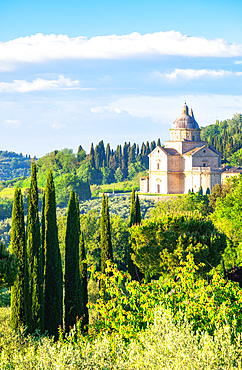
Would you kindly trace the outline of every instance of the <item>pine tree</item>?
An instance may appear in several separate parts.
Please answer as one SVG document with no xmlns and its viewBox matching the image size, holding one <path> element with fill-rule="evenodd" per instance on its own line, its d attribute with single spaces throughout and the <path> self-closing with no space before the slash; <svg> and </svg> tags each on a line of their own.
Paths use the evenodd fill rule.
<svg viewBox="0 0 242 370">
<path fill-rule="evenodd" d="M 63 283 L 61 259 L 60 251 L 58 241 L 58 235 L 56 217 L 55 189 L 51 171 L 49 171 L 47 177 L 45 192 L 43 215 L 43 222 L 42 227 L 44 251 L 45 256 L 44 281 L 44 314 L 45 330 L 47 330 L 50 335 L 54 335 L 57 340 L 58 337 L 58 327 L 63 324 L 62 318 L 63 314 Z"/>
<path fill-rule="evenodd" d="M 14 253 L 19 260 L 18 267 L 18 274 L 14 284 L 11 289 L 11 317 L 10 322 L 12 329 L 19 330 L 21 326 L 26 326 L 25 308 L 26 286 L 25 282 L 26 280 L 26 256 L 25 235 L 24 214 L 22 196 L 20 189 L 16 188 L 14 194 L 12 215 L 11 238 L 11 253 Z"/>
<path fill-rule="evenodd" d="M 86 258 L 84 241 L 83 234 L 81 231 L 80 235 L 79 246 L 79 266 L 80 276 L 81 290 L 80 288 L 82 307 L 83 319 L 82 323 L 84 330 L 87 326 L 89 322 L 89 315 L 87 306 L 88 300 L 87 279 L 87 264 L 88 263 L 84 262 Z"/>
<path fill-rule="evenodd" d="M 69 328 L 73 326 L 76 322 L 76 318 L 79 317 L 81 312 L 80 307 L 80 296 L 79 291 L 80 287 L 79 264 L 79 216 L 77 212 L 75 193 L 71 191 L 68 205 L 67 214 L 67 220 L 65 242 L 65 288 L 64 309 L 65 313 L 64 317 L 65 327 L 65 331 L 68 332 Z"/>
<path fill-rule="evenodd" d="M 113 261 L 113 256 L 111 239 L 110 220 L 109 214 L 108 199 L 103 193 L 102 205 L 101 216 L 101 238 L 100 242 L 101 250 L 101 272 L 105 274 L 106 264 L 107 260 L 109 260 Z M 101 282 L 100 287 L 102 289 L 106 288 L 103 282 Z"/>
<path fill-rule="evenodd" d="M 159 137 L 157 141 L 157 146 L 161 146 L 161 141 Z"/>
<path fill-rule="evenodd" d="M 139 199 L 137 194 L 136 199 L 135 197 L 135 192 L 133 188 L 132 190 L 131 199 L 130 216 L 130 220 L 129 225 L 130 227 L 134 225 L 139 224 L 141 221 L 141 217 Z M 131 254 L 134 253 L 130 243 L 129 242 L 128 255 L 128 271 L 131 276 L 132 280 L 136 280 L 141 282 L 144 276 L 143 274 L 134 263 L 132 259 L 131 258 Z"/>
<path fill-rule="evenodd" d="M 42 333 L 44 329 L 43 302 L 43 271 L 42 248 L 40 237 L 40 229 L 38 205 L 38 193 L 37 180 L 36 165 L 33 160 L 31 167 L 31 181 L 28 199 L 28 209 L 26 235 L 26 248 L 28 277 L 26 303 L 26 324 L 28 328 L 28 332 L 33 333 L 38 328 Z"/>
</svg>

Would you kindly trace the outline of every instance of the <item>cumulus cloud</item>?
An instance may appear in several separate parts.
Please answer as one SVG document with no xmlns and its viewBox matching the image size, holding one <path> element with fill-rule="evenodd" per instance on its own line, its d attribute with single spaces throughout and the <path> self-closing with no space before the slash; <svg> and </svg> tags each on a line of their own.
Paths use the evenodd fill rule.
<svg viewBox="0 0 242 370">
<path fill-rule="evenodd" d="M 229 43 L 222 39 L 215 39 L 211 40 L 203 37 L 191 37 L 175 31 L 162 32 L 150 33 L 143 35 L 135 32 L 128 35 L 119 36 L 115 35 L 93 37 L 89 39 L 82 36 L 71 38 L 66 35 L 44 35 L 40 33 L 32 36 L 22 37 L 5 42 L 0 42 L 0 70 L 7 70 L 15 68 L 19 63 L 41 63 L 53 60 L 94 59 L 114 59 L 138 57 L 142 56 L 163 55 L 197 57 L 238 57 L 242 56 L 242 44 Z"/>
<path fill-rule="evenodd" d="M 29 82 L 25 80 L 15 80 L 12 83 L 0 82 L 0 92 L 27 92 L 44 90 L 55 89 L 73 89 L 80 88 L 79 85 L 79 80 L 71 81 L 70 78 L 66 78 L 62 75 L 60 75 L 57 80 L 46 80 L 39 78 L 38 78 L 32 82 Z"/>
<path fill-rule="evenodd" d="M 190 79 L 194 79 L 204 77 L 219 77 L 223 77 L 235 75 L 236 76 L 242 76 L 242 72 L 234 72 L 223 70 L 217 70 L 203 69 L 199 70 L 189 69 L 175 69 L 173 72 L 169 73 L 160 73 L 159 71 L 155 71 L 151 76 L 151 77 L 156 78 L 162 78 L 166 77 L 167 79 L 174 80 L 178 78 Z"/>
<path fill-rule="evenodd" d="M 91 113 L 98 114 L 109 113 L 113 113 L 120 114 L 121 112 L 121 110 L 117 107 L 112 108 L 107 106 L 97 106 L 99 107 L 94 107 L 90 109 L 91 111 Z"/>
</svg>

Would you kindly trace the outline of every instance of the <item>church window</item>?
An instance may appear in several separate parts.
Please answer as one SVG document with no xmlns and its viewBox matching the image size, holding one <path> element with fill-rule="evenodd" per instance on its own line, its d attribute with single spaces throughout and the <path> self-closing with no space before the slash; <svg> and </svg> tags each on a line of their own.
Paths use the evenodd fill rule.
<svg viewBox="0 0 242 370">
<path fill-rule="evenodd" d="M 203 163 L 203 167 L 206 167 L 206 165 L 207 164 Z"/>
<path fill-rule="evenodd" d="M 160 153 L 159 149 L 158 152 L 159 153 Z"/>
<path fill-rule="evenodd" d="M 203 153 L 206 153 L 205 149 L 204 151 L 203 149 Z"/>
<path fill-rule="evenodd" d="M 160 168 L 160 164 L 158 162 L 157 164 L 157 170 L 161 169 Z"/>
<path fill-rule="evenodd" d="M 192 141 L 195 141 L 195 138 L 193 134 L 192 139 Z"/>
<path fill-rule="evenodd" d="M 157 184 L 157 193 L 160 193 L 160 184 Z"/>
</svg>

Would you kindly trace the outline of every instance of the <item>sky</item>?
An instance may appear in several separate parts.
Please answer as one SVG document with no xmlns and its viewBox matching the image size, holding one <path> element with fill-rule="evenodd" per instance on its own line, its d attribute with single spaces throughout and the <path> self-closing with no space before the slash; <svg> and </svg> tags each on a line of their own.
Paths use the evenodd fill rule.
<svg viewBox="0 0 242 370">
<path fill-rule="evenodd" d="M 106 1 L 89 0 L 84 2 L 79 0 L 57 1 L 0 0 L 0 150 L 7 150 L 39 157 L 56 149 L 71 148 L 76 152 L 80 144 L 89 153 L 91 142 L 95 145 L 101 140 L 115 149 L 116 145 L 129 141 L 139 143 L 160 139 L 169 141 L 169 130 L 174 120 L 178 117 L 185 102 L 192 109 L 199 126 L 206 126 L 218 120 L 230 119 L 236 113 L 242 113 L 242 0 L 166 1 Z"/>
</svg>

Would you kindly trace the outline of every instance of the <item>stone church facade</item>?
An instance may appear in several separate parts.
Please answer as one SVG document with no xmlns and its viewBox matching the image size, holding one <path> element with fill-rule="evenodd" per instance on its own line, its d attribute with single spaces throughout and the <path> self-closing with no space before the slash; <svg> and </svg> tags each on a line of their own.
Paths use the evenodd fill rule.
<svg viewBox="0 0 242 370">
<path fill-rule="evenodd" d="M 221 154 L 212 147 L 207 145 L 206 141 L 201 141 L 200 136 L 200 128 L 194 117 L 192 109 L 189 114 L 188 107 L 185 102 L 181 116 L 175 120 L 170 131 L 170 141 L 165 142 L 164 147 L 157 146 L 149 155 L 149 166 L 148 177 L 140 179 L 140 193 L 178 194 L 188 193 L 188 189 L 198 191 L 200 186 L 202 186 L 204 194 L 209 187 L 210 192 L 215 184 L 221 184 Z"/>
</svg>

